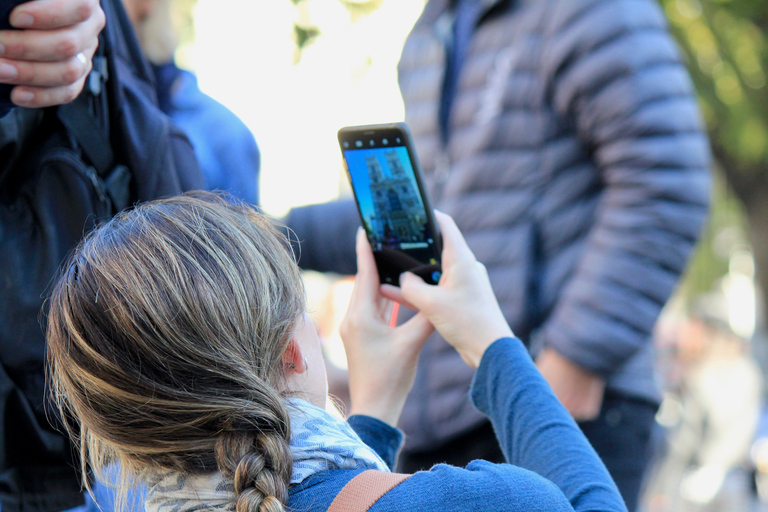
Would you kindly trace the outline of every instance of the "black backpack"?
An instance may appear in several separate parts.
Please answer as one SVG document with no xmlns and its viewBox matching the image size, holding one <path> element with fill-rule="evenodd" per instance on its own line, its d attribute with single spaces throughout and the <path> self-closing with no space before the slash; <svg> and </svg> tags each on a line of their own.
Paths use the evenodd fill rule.
<svg viewBox="0 0 768 512">
<path fill-rule="evenodd" d="M 80 96 L 72 104 L 44 109 L 15 109 L 0 121 L 0 507 L 3 512 L 67 510 L 84 502 L 70 443 L 62 434 L 45 394 L 44 300 L 61 263 L 85 233 L 120 210 L 135 203 L 203 187 L 203 179 L 189 141 L 157 107 L 152 72 L 143 57 L 120 0 L 102 0 L 107 19 L 92 71 Z"/>
</svg>

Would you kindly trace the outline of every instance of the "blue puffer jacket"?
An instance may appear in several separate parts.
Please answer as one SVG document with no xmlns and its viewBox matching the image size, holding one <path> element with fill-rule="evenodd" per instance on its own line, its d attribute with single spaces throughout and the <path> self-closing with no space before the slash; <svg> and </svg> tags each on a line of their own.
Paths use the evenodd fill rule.
<svg viewBox="0 0 768 512">
<path fill-rule="evenodd" d="M 609 390 L 655 401 L 651 330 L 682 272 L 707 214 L 710 154 L 691 83 L 659 6 L 652 0 L 529 0 L 492 2 L 478 24 L 458 82 L 447 147 L 440 144 L 438 110 L 445 55 L 443 40 L 449 0 L 431 0 L 406 41 L 399 67 L 400 84 L 409 123 L 435 207 L 453 216 L 479 260 L 485 263 L 498 298 L 514 332 L 534 347 L 549 346 L 578 364 L 607 378 Z M 449 439 L 482 421 L 465 399 L 472 373 L 446 343 L 436 337 L 429 341 L 422 356 L 416 382 L 401 419 L 409 450 L 434 445 L 436 439 Z M 303 248 L 304 265 L 325 249 L 303 225 L 310 214 L 326 222 L 321 212 L 309 210 L 291 215 L 291 225 L 307 243 Z"/>
</svg>

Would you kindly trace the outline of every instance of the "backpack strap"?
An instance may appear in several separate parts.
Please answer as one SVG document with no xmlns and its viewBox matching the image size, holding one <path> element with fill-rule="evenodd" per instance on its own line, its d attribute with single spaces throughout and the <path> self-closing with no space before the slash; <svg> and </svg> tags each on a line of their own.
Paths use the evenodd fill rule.
<svg viewBox="0 0 768 512">
<path fill-rule="evenodd" d="M 77 143 L 85 158 L 93 167 L 98 175 L 103 180 L 115 213 L 130 205 L 130 191 L 131 173 L 125 165 L 116 162 L 111 139 L 109 101 L 106 85 L 109 79 L 109 61 L 108 56 L 112 50 L 110 41 L 105 32 L 110 28 L 106 26 L 99 38 L 99 45 L 92 59 L 92 67 L 82 92 L 73 102 L 58 106 L 57 111 L 58 117 L 72 139 Z"/>
<path fill-rule="evenodd" d="M 106 178 L 112 169 L 114 158 L 110 136 L 110 121 L 108 99 L 104 86 L 109 78 L 107 54 L 108 40 L 102 32 L 99 37 L 99 44 L 97 50 L 92 59 L 92 69 L 89 74 L 82 92 L 74 101 L 58 107 L 58 117 L 69 133 L 80 147 L 88 160 L 102 179 Z"/>
<path fill-rule="evenodd" d="M 392 489 L 412 475 L 408 474 L 391 473 L 374 470 L 366 470 L 349 481 L 336 496 L 326 512 L 367 512 L 371 506 Z"/>
</svg>

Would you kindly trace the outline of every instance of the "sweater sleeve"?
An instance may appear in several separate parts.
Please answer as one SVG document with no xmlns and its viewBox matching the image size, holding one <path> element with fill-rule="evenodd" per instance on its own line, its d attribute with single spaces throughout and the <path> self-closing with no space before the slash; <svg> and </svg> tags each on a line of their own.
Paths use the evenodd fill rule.
<svg viewBox="0 0 768 512">
<path fill-rule="evenodd" d="M 471 510 L 475 512 L 626 512 L 626 508 L 617 489 L 599 458 L 570 416 L 559 403 L 546 382 L 536 369 L 521 341 L 503 337 L 486 350 L 472 385 L 471 397 L 476 406 L 490 418 L 509 464 L 493 464 L 486 461 L 473 461 L 465 469 L 439 463 L 428 471 L 418 472 L 386 494 L 371 508 L 369 512 L 386 512 L 403 509 L 404 502 L 409 510 L 444 512 Z"/>
<path fill-rule="evenodd" d="M 372 417 L 361 415 L 354 415 L 348 418 L 348 423 L 361 439 L 367 445 L 375 451 L 382 458 L 389 468 L 394 468 L 399 450 L 402 445 L 404 438 L 403 434 L 400 430 Z"/>
<path fill-rule="evenodd" d="M 294 232 L 299 245 L 296 254 L 300 255 L 298 263 L 302 269 L 351 275 L 356 273 L 355 238 L 357 228 L 362 224 L 354 200 L 350 199 L 293 208 L 284 220 L 285 224 Z"/>
<path fill-rule="evenodd" d="M 552 103 L 565 124 L 572 127 L 591 154 L 600 174 L 603 189 L 586 247 L 573 275 L 540 333 L 543 343 L 583 367 L 607 377 L 647 341 L 658 316 L 676 284 L 702 228 L 708 205 L 710 152 L 692 85 L 658 4 L 652 0 L 581 0 L 565 3 L 551 22 L 551 44 L 546 53 Z"/>
<path fill-rule="evenodd" d="M 471 398 L 476 407 L 490 418 L 501 447 L 509 463 L 534 472 L 556 485 L 566 497 L 575 511 L 626 511 L 625 506 L 615 485 L 602 462 L 569 414 L 561 405 L 542 376 L 535 367 L 522 343 L 517 339 L 505 338 L 497 341 L 486 350 L 471 386 Z"/>
</svg>

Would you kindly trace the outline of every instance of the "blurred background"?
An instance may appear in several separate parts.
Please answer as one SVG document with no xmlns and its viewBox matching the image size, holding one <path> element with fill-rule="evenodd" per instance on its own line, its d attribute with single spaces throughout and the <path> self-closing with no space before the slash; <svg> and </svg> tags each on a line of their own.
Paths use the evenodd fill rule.
<svg viewBox="0 0 768 512">
<path fill-rule="evenodd" d="M 763 0 L 660 0 L 697 88 L 715 156 L 713 206 L 706 231 L 680 285 L 657 325 L 658 379 L 665 398 L 657 416 L 657 438 L 652 469 L 648 474 L 643 509 L 648 512 L 768 510 L 768 412 L 763 372 L 768 366 L 768 337 L 766 333 L 768 278 L 768 98 L 765 75 L 768 70 L 768 3 Z M 326 201 L 350 194 L 336 141 L 336 132 L 341 126 L 403 120 L 403 108 L 397 86 L 396 65 L 406 36 L 425 4 L 419 0 L 175 0 L 173 21 L 182 37 L 175 56 L 180 67 L 196 71 L 201 89 L 234 111 L 254 133 L 262 155 L 260 186 L 261 205 L 266 212 L 279 217 L 295 206 Z M 314 314 L 326 342 L 330 362 L 342 372 L 345 364 L 336 328 L 349 298 L 350 280 L 306 274 Z"/>
</svg>

